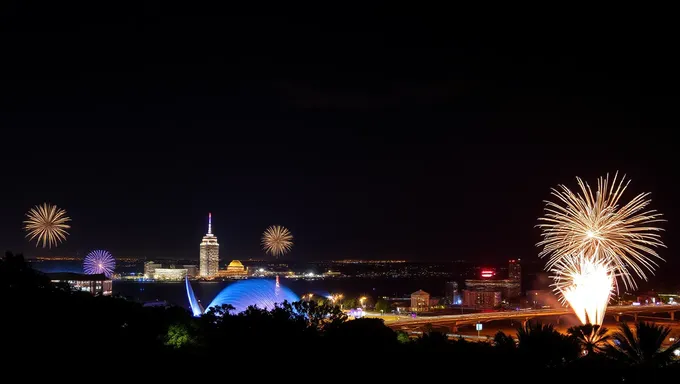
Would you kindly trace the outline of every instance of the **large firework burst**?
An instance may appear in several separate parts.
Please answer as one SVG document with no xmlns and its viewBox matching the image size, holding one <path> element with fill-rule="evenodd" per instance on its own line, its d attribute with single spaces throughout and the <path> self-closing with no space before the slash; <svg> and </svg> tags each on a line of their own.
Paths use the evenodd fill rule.
<svg viewBox="0 0 680 384">
<path fill-rule="evenodd" d="M 587 256 L 582 252 L 578 255 L 570 255 L 562 257 L 553 266 L 551 270 L 554 282 L 553 286 L 562 303 L 569 303 L 574 312 L 583 324 L 602 324 L 608 303 L 614 286 L 615 276 L 612 263 L 600 256 L 596 249 L 593 255 Z"/>
<path fill-rule="evenodd" d="M 41 205 L 37 205 L 26 214 L 27 219 L 24 222 L 24 228 L 27 232 L 26 236 L 31 241 L 37 238 L 36 247 L 42 243 L 43 248 L 55 246 L 64 241 L 69 232 L 65 231 L 71 227 L 66 223 L 72 220 L 66 216 L 66 211 L 59 208 L 55 205 L 44 203 Z"/>
<path fill-rule="evenodd" d="M 115 268 L 115 260 L 112 256 L 111 253 L 105 250 L 93 250 L 84 258 L 83 269 L 86 274 L 103 274 L 110 278 L 112 275 Z"/>
<path fill-rule="evenodd" d="M 293 237 L 289 230 L 284 227 L 278 225 L 274 225 L 266 229 L 262 237 L 261 243 L 265 252 L 272 255 L 277 258 L 290 251 L 293 245 Z"/>
<path fill-rule="evenodd" d="M 563 257 L 583 254 L 589 258 L 597 254 L 612 265 L 612 271 L 621 278 L 627 288 L 637 288 L 633 274 L 642 279 L 647 279 L 646 271 L 652 272 L 657 265 L 656 259 L 663 260 L 653 248 L 659 246 L 663 246 L 659 232 L 663 230 L 653 225 L 662 221 L 661 214 L 653 210 L 646 210 L 650 202 L 648 193 L 639 194 L 626 204 L 620 206 L 619 202 L 629 183 L 624 181 L 625 176 L 617 183 L 618 172 L 610 185 L 608 177 L 598 179 L 597 190 L 595 195 L 588 184 L 577 178 L 581 193 L 573 193 L 564 184 L 552 190 L 552 194 L 559 202 L 546 202 L 546 215 L 540 219 L 543 240 L 536 245 L 543 247 L 539 257 L 549 256 L 547 269 L 553 269 Z"/>
</svg>

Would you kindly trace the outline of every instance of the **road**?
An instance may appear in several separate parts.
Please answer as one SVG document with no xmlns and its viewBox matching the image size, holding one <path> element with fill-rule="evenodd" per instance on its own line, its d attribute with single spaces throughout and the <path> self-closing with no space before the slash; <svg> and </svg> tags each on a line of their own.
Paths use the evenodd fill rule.
<svg viewBox="0 0 680 384">
<path fill-rule="evenodd" d="M 384 316 L 386 325 L 394 329 L 401 329 L 405 327 L 421 326 L 426 324 L 439 325 L 452 325 L 454 326 L 502 320 L 516 320 L 523 321 L 543 317 L 558 317 L 573 314 L 570 308 L 558 308 L 556 309 L 524 310 L 516 311 L 488 312 L 468 314 L 464 314 L 433 316 L 419 316 L 414 318 L 406 316 L 392 317 Z M 613 317 L 629 315 L 637 316 L 637 314 L 645 313 L 649 314 L 656 313 L 669 313 L 674 319 L 674 312 L 680 312 L 680 305 L 657 305 L 635 306 L 609 306 L 607 309 L 607 315 Z"/>
</svg>

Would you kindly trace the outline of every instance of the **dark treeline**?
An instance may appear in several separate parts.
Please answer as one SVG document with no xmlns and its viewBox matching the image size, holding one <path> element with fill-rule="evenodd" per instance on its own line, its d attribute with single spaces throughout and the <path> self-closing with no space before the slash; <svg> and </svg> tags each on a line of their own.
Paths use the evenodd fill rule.
<svg viewBox="0 0 680 384">
<path fill-rule="evenodd" d="M 452 341 L 437 332 L 427 332 L 416 340 L 386 327 L 380 319 L 348 320 L 339 308 L 313 302 L 286 303 L 270 311 L 252 308 L 240 314 L 230 314 L 228 306 L 218 308 L 197 319 L 180 307 L 148 308 L 122 298 L 96 297 L 86 293 L 71 291 L 67 286 L 52 284 L 46 276 L 30 268 L 22 257 L 8 253 L 0 262 L 0 298 L 3 310 L 0 319 L 4 365 L 29 376 L 67 377 L 71 374 L 92 374 L 107 378 L 146 377 L 195 380 L 261 380 L 265 379 L 330 381 L 349 380 L 362 382 L 378 380 L 461 380 L 521 382 L 647 382 L 658 379 L 678 379 L 680 364 L 673 353 L 680 343 L 666 349 L 660 345 L 668 335 L 668 328 L 645 323 L 610 331 L 588 326 L 573 328 L 568 335 L 562 335 L 546 325 L 530 324 L 513 335 L 498 334 L 493 343 Z"/>
</svg>

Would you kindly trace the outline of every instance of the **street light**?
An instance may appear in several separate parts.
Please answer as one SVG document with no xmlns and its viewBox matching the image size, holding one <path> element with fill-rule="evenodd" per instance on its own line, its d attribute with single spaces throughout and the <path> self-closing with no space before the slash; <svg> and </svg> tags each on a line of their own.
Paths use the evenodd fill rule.
<svg viewBox="0 0 680 384">
<path fill-rule="evenodd" d="M 365 304 L 364 304 L 367 298 L 364 296 L 363 296 L 359 299 L 360 301 L 361 306 L 365 308 Z"/>
</svg>

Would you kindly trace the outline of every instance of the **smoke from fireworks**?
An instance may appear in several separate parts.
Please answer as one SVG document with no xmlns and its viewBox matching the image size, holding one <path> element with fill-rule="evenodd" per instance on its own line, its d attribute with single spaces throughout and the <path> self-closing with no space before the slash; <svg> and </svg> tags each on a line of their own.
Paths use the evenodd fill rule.
<svg viewBox="0 0 680 384">
<path fill-rule="evenodd" d="M 94 250 L 85 257 L 83 265 L 83 269 L 86 274 L 103 274 L 110 278 L 112 275 L 115 268 L 115 260 L 109 252 L 105 250 Z"/>
<path fill-rule="evenodd" d="M 44 203 L 41 205 L 37 205 L 26 214 L 27 219 L 24 222 L 24 228 L 27 232 L 26 237 L 29 237 L 29 242 L 37 238 L 36 247 L 42 242 L 43 248 L 56 246 L 65 240 L 69 232 L 65 231 L 71 227 L 66 223 L 72 220 L 66 216 L 66 211 L 59 208 L 55 205 Z"/>
<path fill-rule="evenodd" d="M 270 226 L 264 233 L 262 237 L 261 243 L 265 252 L 272 255 L 277 258 L 290 251 L 293 245 L 293 237 L 289 230 L 281 226 L 276 225 L 274 226 Z"/>
<path fill-rule="evenodd" d="M 660 238 L 660 229 L 653 224 L 663 221 L 655 210 L 645 210 L 650 202 L 648 193 L 639 194 L 626 204 L 618 205 L 623 193 L 627 188 L 629 181 L 624 183 L 625 176 L 617 183 L 617 173 L 610 185 L 608 177 L 598 179 L 597 190 L 594 195 L 589 185 L 577 178 L 581 193 L 574 193 L 563 185 L 551 192 L 560 202 L 546 202 L 546 215 L 540 219 L 543 240 L 536 245 L 543 247 L 538 256 L 549 258 L 546 268 L 553 273 L 554 286 L 563 303 L 567 301 L 583 323 L 601 324 L 612 291 L 617 284 L 616 277 L 620 276 L 626 288 L 636 288 L 635 276 L 647 280 L 646 271 L 652 272 L 657 265 L 655 259 L 663 260 L 653 248 L 659 246 L 664 246 Z"/>
</svg>

